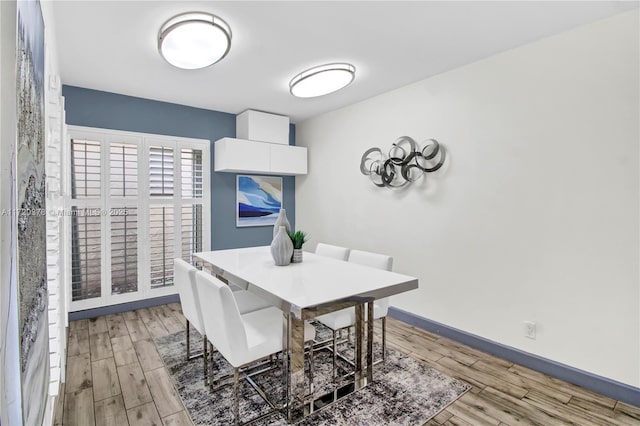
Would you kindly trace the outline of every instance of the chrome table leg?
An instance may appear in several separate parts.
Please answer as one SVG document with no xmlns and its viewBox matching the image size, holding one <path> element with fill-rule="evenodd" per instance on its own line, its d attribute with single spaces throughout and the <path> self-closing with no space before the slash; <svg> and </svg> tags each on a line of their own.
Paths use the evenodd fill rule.
<svg viewBox="0 0 640 426">
<path fill-rule="evenodd" d="M 305 384 L 306 379 L 304 369 L 304 322 L 301 318 L 297 318 L 292 312 L 288 316 L 288 332 L 286 350 L 289 359 L 288 366 L 288 398 L 287 417 L 290 422 L 294 422 L 302 415 L 306 392 L 307 388 Z"/>
<path fill-rule="evenodd" d="M 372 365 L 373 321 L 365 321 L 365 304 L 360 304 L 355 307 L 356 318 L 355 325 L 356 354 L 354 375 L 355 383 L 355 388 L 359 389 L 372 382 Z M 369 318 L 373 319 L 373 302 L 367 302 L 366 307 Z M 364 350 L 365 339 L 366 341 L 366 350 Z"/>
<path fill-rule="evenodd" d="M 382 359 L 384 363 L 386 360 L 386 316 L 382 318 Z"/>
</svg>

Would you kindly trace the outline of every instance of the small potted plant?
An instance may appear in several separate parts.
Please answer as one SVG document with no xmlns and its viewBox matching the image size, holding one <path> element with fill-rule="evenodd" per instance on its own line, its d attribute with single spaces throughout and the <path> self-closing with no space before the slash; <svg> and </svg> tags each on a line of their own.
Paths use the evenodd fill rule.
<svg viewBox="0 0 640 426">
<path fill-rule="evenodd" d="M 289 236 L 293 244 L 293 248 L 294 248 L 292 257 L 291 262 L 294 263 L 298 263 L 302 262 L 303 258 L 303 254 L 302 247 L 304 243 L 308 241 L 307 234 L 302 231 L 290 231 Z"/>
</svg>

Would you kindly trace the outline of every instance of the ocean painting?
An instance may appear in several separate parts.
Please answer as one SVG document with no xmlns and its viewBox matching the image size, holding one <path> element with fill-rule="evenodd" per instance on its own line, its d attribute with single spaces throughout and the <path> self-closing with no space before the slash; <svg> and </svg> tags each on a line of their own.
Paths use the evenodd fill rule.
<svg viewBox="0 0 640 426">
<path fill-rule="evenodd" d="M 237 195 L 236 224 L 238 227 L 259 226 L 272 226 L 276 221 L 279 211 L 282 206 L 282 177 L 259 176 L 237 175 Z"/>
</svg>

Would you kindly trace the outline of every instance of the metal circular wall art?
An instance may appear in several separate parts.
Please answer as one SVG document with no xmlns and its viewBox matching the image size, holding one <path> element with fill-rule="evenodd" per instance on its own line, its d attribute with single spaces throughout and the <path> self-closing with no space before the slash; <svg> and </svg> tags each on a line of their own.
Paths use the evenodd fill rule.
<svg viewBox="0 0 640 426">
<path fill-rule="evenodd" d="M 387 154 L 383 153 L 380 148 L 370 148 L 363 154 L 360 165 L 360 169 L 363 174 L 369 176 L 374 184 L 379 187 L 385 187 L 394 189 L 401 188 L 412 182 L 416 181 L 426 173 L 434 172 L 441 168 L 445 160 L 446 154 L 444 148 L 434 139 L 429 139 L 419 144 L 410 137 L 402 136 L 395 141 Z"/>
</svg>

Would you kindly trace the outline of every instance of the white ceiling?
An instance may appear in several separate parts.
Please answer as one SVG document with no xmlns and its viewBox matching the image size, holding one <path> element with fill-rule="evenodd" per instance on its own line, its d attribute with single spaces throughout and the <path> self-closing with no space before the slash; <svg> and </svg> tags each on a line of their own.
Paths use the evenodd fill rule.
<svg viewBox="0 0 640 426">
<path fill-rule="evenodd" d="M 53 8 L 62 81 L 66 84 L 232 113 L 236 114 L 248 108 L 288 115 L 295 122 L 347 105 L 535 40 L 638 6 L 637 2 L 604 1 L 570 2 L 444 2 L 336 2 L 260 2 L 126 1 L 55 1 Z M 173 68 L 161 58 L 157 51 L 157 32 L 165 20 L 185 11 L 207 11 L 218 15 L 228 22 L 233 32 L 232 46 L 227 58 L 208 68 L 190 71 Z M 290 96 L 287 83 L 296 74 L 312 66 L 335 61 L 345 61 L 356 65 L 356 79 L 347 89 L 320 98 L 300 99 Z"/>
</svg>

